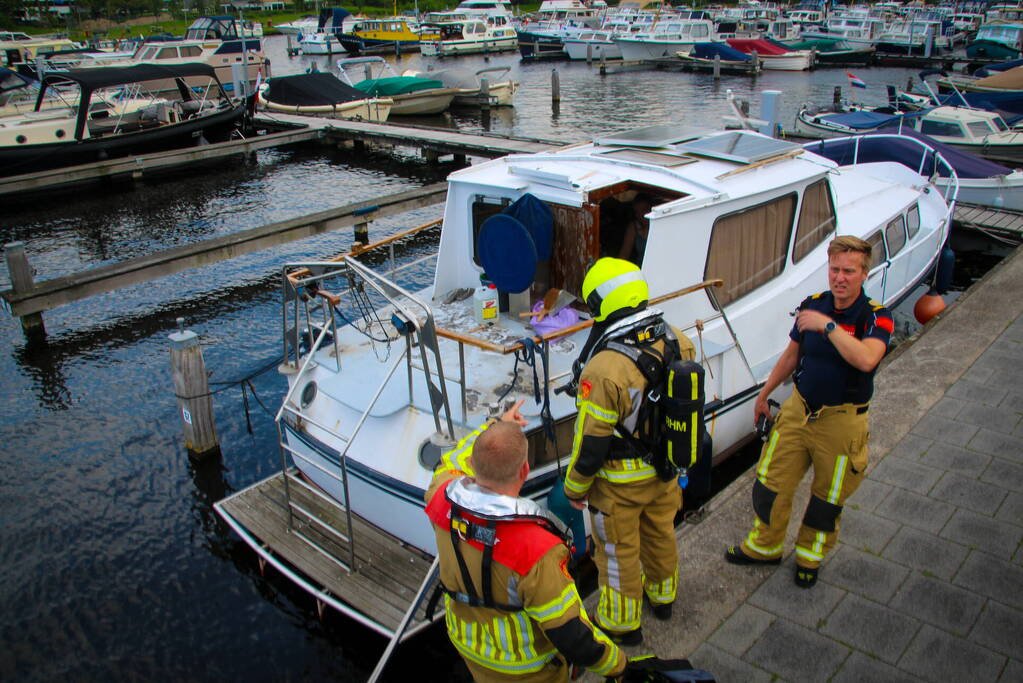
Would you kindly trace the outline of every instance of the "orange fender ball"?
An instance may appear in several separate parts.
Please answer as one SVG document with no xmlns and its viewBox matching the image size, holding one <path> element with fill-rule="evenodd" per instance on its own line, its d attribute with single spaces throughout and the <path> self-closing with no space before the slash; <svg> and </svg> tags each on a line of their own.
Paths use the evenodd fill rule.
<svg viewBox="0 0 1023 683">
<path fill-rule="evenodd" d="M 930 292 L 920 297 L 914 307 L 914 315 L 917 321 L 921 324 L 925 324 L 947 308 L 942 296 L 932 292 Z"/>
</svg>

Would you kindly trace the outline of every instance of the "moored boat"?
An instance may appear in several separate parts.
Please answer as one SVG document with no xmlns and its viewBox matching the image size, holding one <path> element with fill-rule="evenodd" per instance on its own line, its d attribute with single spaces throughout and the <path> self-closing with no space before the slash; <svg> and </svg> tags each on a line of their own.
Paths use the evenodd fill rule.
<svg viewBox="0 0 1023 683">
<path fill-rule="evenodd" d="M 812 60 L 814 53 L 810 50 L 793 50 L 765 39 L 745 39 L 733 38 L 727 40 L 728 45 L 747 54 L 755 53 L 763 69 L 794 71 L 801 71 L 810 69 L 813 65 Z"/>
<path fill-rule="evenodd" d="M 264 110 L 381 122 L 387 122 L 394 100 L 380 97 L 368 97 L 364 92 L 344 83 L 332 74 L 321 72 L 308 73 L 274 78 L 263 84 L 257 93 L 257 102 Z"/>
<path fill-rule="evenodd" d="M 423 55 L 441 57 L 509 51 L 515 50 L 518 45 L 516 30 L 509 25 L 493 25 L 478 19 L 469 19 L 464 21 L 439 23 L 424 23 L 421 27 L 421 36 L 420 49 Z"/>
<path fill-rule="evenodd" d="M 367 56 L 337 60 L 340 79 L 371 97 L 387 98 L 394 101 L 390 111 L 391 116 L 436 114 L 447 110 L 458 93 L 458 89 L 446 87 L 440 80 L 408 76 L 398 76 L 391 65 L 378 56 Z M 358 79 L 360 70 L 364 78 Z"/>
<path fill-rule="evenodd" d="M 488 67 L 474 72 L 460 68 L 443 69 L 428 71 L 405 71 L 402 75 L 439 80 L 445 87 L 458 89 L 452 104 L 459 105 L 477 106 L 484 104 L 491 106 L 512 106 L 514 95 L 518 87 L 518 82 L 506 77 L 511 67 Z M 482 79 L 487 80 L 485 92 Z"/>
</svg>

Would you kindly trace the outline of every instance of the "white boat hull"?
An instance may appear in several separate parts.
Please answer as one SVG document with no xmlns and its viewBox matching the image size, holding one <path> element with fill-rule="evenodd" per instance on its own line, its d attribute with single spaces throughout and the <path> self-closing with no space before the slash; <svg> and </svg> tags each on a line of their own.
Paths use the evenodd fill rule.
<svg viewBox="0 0 1023 683">
<path fill-rule="evenodd" d="M 809 51 L 799 51 L 781 55 L 758 55 L 762 69 L 769 70 L 800 71 L 809 70 L 812 66 L 812 53 Z"/>
<path fill-rule="evenodd" d="M 443 57 L 473 54 L 482 54 L 517 50 L 518 46 L 517 37 L 513 36 L 483 40 L 484 41 L 463 40 L 439 41 L 424 41 L 419 44 L 422 55 Z"/>
<path fill-rule="evenodd" d="M 1023 171 L 1015 170 L 1010 175 L 990 178 L 959 178 L 959 189 L 958 198 L 959 202 L 1000 209 L 1005 209 L 1023 212 Z M 948 178 L 937 178 L 934 184 L 945 189 L 948 183 Z"/>
<path fill-rule="evenodd" d="M 336 105 L 309 106 L 287 105 L 267 101 L 261 91 L 258 96 L 258 104 L 265 110 L 278 112 L 361 120 L 382 123 L 387 121 L 393 106 L 393 100 L 386 98 L 375 98 L 344 103 Z"/>
<path fill-rule="evenodd" d="M 589 58 L 596 60 L 605 59 L 605 60 L 622 59 L 622 52 L 619 46 L 612 41 L 584 41 L 567 38 L 563 40 L 564 50 L 572 60 L 585 60 Z"/>
<path fill-rule="evenodd" d="M 341 43 L 335 36 L 328 34 L 317 34 L 307 39 L 300 40 L 298 44 L 303 54 L 312 55 L 325 55 L 346 53 L 347 51 Z"/>
<path fill-rule="evenodd" d="M 614 41 L 621 53 L 621 58 L 625 61 L 639 61 L 669 57 L 674 58 L 680 52 L 690 54 L 695 43 L 691 41 L 659 41 L 637 40 L 626 38 L 619 38 Z"/>
</svg>

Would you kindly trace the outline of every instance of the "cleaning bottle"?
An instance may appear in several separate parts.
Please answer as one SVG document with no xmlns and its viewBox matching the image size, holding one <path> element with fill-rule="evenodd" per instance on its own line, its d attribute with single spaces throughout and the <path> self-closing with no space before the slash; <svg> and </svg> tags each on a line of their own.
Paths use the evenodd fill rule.
<svg viewBox="0 0 1023 683">
<path fill-rule="evenodd" d="M 493 323 L 497 321 L 498 317 L 498 292 L 495 284 L 489 283 L 481 286 L 474 291 L 473 299 L 474 317 L 478 324 Z"/>
</svg>

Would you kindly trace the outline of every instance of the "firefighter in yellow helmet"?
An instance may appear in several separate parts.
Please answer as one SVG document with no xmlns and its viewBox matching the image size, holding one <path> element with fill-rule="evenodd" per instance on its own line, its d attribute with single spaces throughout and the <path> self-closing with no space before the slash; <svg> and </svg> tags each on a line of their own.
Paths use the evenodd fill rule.
<svg viewBox="0 0 1023 683">
<path fill-rule="evenodd" d="M 520 401 L 499 420 L 489 420 L 442 457 L 426 495 L 426 512 L 436 532 L 448 636 L 477 681 L 505 681 L 517 683 L 551 683 L 569 680 L 569 664 L 584 667 L 601 676 L 618 677 L 626 670 L 627 660 L 619 648 L 589 620 L 567 566 L 569 555 L 567 530 L 550 512 L 518 494 L 529 473 L 527 443 L 520 427 L 527 423 L 519 411 Z"/>
<path fill-rule="evenodd" d="M 577 416 L 570 463 L 564 485 L 565 494 L 577 509 L 589 508 L 594 545 L 594 558 L 599 571 L 599 603 L 593 620 L 619 644 L 634 645 L 642 642 L 641 620 L 642 600 L 645 594 L 657 619 L 670 619 L 678 585 L 678 553 L 672 520 L 682 504 L 682 492 L 674 477 L 666 482 L 637 446 L 640 408 L 648 382 L 636 360 L 637 354 L 651 353 L 663 358 L 669 348 L 682 360 L 694 360 L 695 348 L 683 334 L 663 321 L 661 312 L 647 307 L 649 289 L 638 267 L 627 260 L 602 257 L 590 268 L 583 281 L 582 294 L 593 316 L 594 326 L 576 364 L 578 379 L 576 390 Z"/>
</svg>

